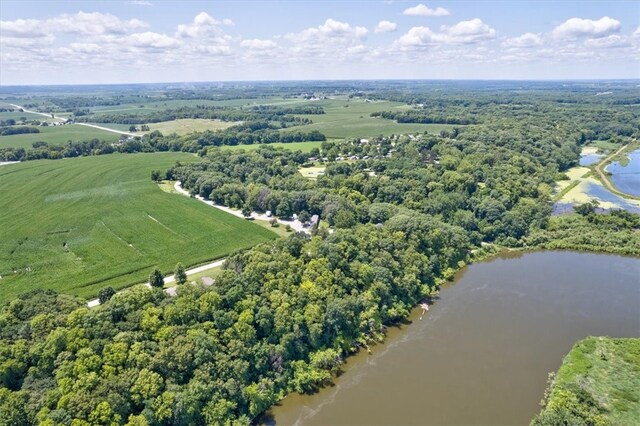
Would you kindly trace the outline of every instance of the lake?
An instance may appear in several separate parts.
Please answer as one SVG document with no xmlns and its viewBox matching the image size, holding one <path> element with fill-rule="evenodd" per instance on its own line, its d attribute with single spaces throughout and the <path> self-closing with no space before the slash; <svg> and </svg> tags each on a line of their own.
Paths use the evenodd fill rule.
<svg viewBox="0 0 640 426">
<path fill-rule="evenodd" d="M 606 170 L 611 173 L 611 179 L 616 188 L 625 193 L 637 196 L 640 196 L 640 149 L 628 154 L 628 163 L 624 166 L 619 162 L 614 162 L 607 166 Z"/>
<path fill-rule="evenodd" d="M 578 340 L 590 335 L 608 335 L 614 337 L 640 336 L 640 259 L 608 255 L 559 251 L 513 253 L 465 268 L 457 276 L 454 284 L 442 289 L 439 298 L 420 322 L 420 310 L 413 310 L 409 325 L 390 329 L 386 343 L 373 348 L 372 354 L 361 353 L 348 359 L 343 374 L 335 380 L 335 384 L 314 395 L 290 395 L 271 411 L 267 423 L 282 425 L 296 424 L 303 425 L 526 425 L 539 410 L 549 372 L 557 370 L 563 357 Z"/>
</svg>

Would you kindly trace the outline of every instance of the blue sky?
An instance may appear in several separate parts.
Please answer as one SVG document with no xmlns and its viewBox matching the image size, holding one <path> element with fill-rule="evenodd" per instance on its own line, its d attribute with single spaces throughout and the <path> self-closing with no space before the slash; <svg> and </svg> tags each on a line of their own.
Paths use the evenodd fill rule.
<svg viewBox="0 0 640 426">
<path fill-rule="evenodd" d="M 70 84 L 187 81 L 309 79 L 440 78 L 479 79 L 561 79 L 640 78 L 640 1 L 222 1 L 176 1 L 144 0 L 122 1 L 28 1 L 1 0 L 0 5 L 0 84 Z"/>
</svg>

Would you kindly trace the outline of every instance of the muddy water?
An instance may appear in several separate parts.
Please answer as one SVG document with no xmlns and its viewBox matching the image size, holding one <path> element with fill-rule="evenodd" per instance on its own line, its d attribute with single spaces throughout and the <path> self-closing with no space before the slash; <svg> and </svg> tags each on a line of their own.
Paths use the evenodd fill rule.
<svg viewBox="0 0 640 426">
<path fill-rule="evenodd" d="M 370 356 L 363 353 L 349 359 L 344 374 L 335 380 L 335 385 L 311 396 L 291 395 L 271 411 L 270 423 L 310 425 L 525 425 L 538 411 L 548 373 L 558 368 L 562 358 L 577 340 L 589 335 L 640 336 L 640 259 L 615 256 L 568 252 L 535 252 L 513 255 L 470 266 L 460 273 L 455 283 L 441 291 L 440 298 L 421 322 L 418 311 L 413 312 L 410 325 L 390 330 L 386 343 L 375 348 Z"/>
</svg>

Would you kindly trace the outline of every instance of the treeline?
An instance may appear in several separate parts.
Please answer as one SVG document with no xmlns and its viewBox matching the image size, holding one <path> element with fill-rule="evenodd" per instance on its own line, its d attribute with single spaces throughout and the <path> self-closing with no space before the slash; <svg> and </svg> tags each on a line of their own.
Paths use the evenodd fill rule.
<svg viewBox="0 0 640 426">
<path fill-rule="evenodd" d="M 76 117 L 76 121 L 85 122 L 133 124 L 153 123 L 181 119 L 215 119 L 225 121 L 264 121 L 281 123 L 279 127 L 287 127 L 291 125 L 304 125 L 312 122 L 309 118 L 293 116 L 296 114 L 324 114 L 322 107 L 313 106 L 280 107 L 276 106 L 232 107 L 217 107 L 199 105 L 195 106 L 186 106 L 174 109 L 168 109 L 156 111 L 120 112 L 86 114 Z"/>
<path fill-rule="evenodd" d="M 439 115 L 434 115 L 427 110 L 417 109 L 412 110 L 396 111 L 384 111 L 371 113 L 371 117 L 378 117 L 386 119 L 394 120 L 399 123 L 445 124 L 460 125 L 479 124 L 478 120 L 470 117 L 468 118 L 461 118 Z"/>
<path fill-rule="evenodd" d="M 640 256 L 640 215 L 631 213 L 624 210 L 613 210 L 605 214 L 597 214 L 593 203 L 586 203 L 575 207 L 578 214 L 553 217 L 545 229 L 537 229 L 524 239 L 529 246 L 553 250 L 561 249 L 568 250 L 597 251 L 618 254 Z"/>
<path fill-rule="evenodd" d="M 418 301 L 432 293 L 443 270 L 454 268 L 467 257 L 469 245 L 463 230 L 441 223 L 436 219 L 417 214 L 392 218 L 384 228 L 370 225 L 310 239 L 300 234 L 229 257 L 214 287 L 180 286 L 177 297 L 169 297 L 160 289 L 137 288 L 116 295 L 102 307 L 90 310 L 79 301 L 44 291 L 24 295 L 0 309 L 0 417 L 9 424 L 98 424 L 247 425 L 289 392 L 311 392 L 329 383 L 346 355 L 382 338 L 386 326 L 404 318 Z"/>
<path fill-rule="evenodd" d="M 35 127 L 23 126 L 11 127 L 2 127 L 2 123 L 0 123 L 0 136 L 4 136 L 21 134 L 25 134 L 40 133 L 39 129 Z"/>
<path fill-rule="evenodd" d="M 32 143 L 33 148 L 27 149 L 20 147 L 0 147 L 0 161 L 25 161 L 43 159 L 58 159 L 94 155 L 103 155 L 118 152 L 122 153 L 161 152 L 169 151 L 199 153 L 204 147 L 213 146 L 252 144 L 287 143 L 309 141 L 326 141 L 325 135 L 315 130 L 308 132 L 296 131 L 286 132 L 270 129 L 264 129 L 253 131 L 240 126 L 241 130 L 230 128 L 223 131 L 213 132 L 209 131 L 192 133 L 184 136 L 173 135 L 163 136 L 158 130 L 141 136 L 116 142 L 93 139 L 86 141 L 69 141 L 65 144 L 59 145 L 51 145 L 44 141 Z"/>
</svg>

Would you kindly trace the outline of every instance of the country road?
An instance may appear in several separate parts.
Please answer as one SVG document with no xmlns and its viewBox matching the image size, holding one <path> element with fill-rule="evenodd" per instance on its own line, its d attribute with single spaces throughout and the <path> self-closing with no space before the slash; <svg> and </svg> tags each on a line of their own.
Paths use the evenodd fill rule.
<svg viewBox="0 0 640 426">
<path fill-rule="evenodd" d="M 191 275 L 205 271 L 220 266 L 224 263 L 226 259 L 222 259 L 197 267 L 187 270 L 186 273 L 187 275 Z M 165 290 L 163 291 L 171 296 L 176 296 L 176 290 L 177 286 L 174 286 L 163 289 Z M 90 308 L 100 305 L 99 299 L 93 299 L 88 302 L 87 305 Z M 164 283 L 169 284 L 175 282 L 175 278 L 173 274 L 164 278 Z M 149 287 L 151 286 L 148 282 L 145 285 Z M 122 290 L 126 291 L 127 289 Z"/>
<path fill-rule="evenodd" d="M 200 201 L 208 205 L 240 218 L 246 219 L 243 215 L 240 210 L 235 210 L 225 206 L 217 205 L 212 201 L 203 199 L 204 198 L 196 194 L 195 198 Z M 287 221 L 276 218 L 279 224 L 286 226 L 289 225 L 295 232 L 303 232 L 308 234 L 312 233 L 310 227 L 305 227 L 299 220 Z M 270 217 L 263 213 L 252 212 L 250 217 L 255 220 L 268 221 L 272 220 L 275 217 Z M 181 181 L 176 181 L 174 185 L 175 190 L 184 195 L 190 196 L 190 192 L 181 187 Z"/>
<path fill-rule="evenodd" d="M 92 124 L 86 123 L 73 123 L 80 125 L 94 128 L 119 134 L 123 135 L 132 136 L 132 137 L 137 135 L 136 134 L 128 132 L 120 131 L 118 130 Z"/>
<path fill-rule="evenodd" d="M 615 194 L 621 193 L 621 191 L 617 190 L 610 181 L 603 170 L 602 166 L 609 163 L 610 160 L 621 152 L 626 148 L 626 144 L 614 153 L 610 155 L 602 161 L 597 165 L 596 164 L 595 169 L 599 176 L 602 183 L 606 186 L 608 190 Z"/>
<path fill-rule="evenodd" d="M 131 136 L 136 136 L 136 134 L 109 128 L 93 124 L 85 123 L 73 123 L 75 124 L 94 128 L 122 135 Z M 21 109 L 25 112 L 45 116 L 53 119 L 62 121 L 66 121 L 66 118 L 56 117 L 50 113 L 43 113 L 36 111 L 25 109 L 24 107 L 14 104 L 8 104 L 16 108 Z"/>
</svg>

